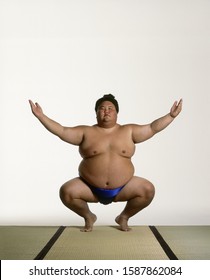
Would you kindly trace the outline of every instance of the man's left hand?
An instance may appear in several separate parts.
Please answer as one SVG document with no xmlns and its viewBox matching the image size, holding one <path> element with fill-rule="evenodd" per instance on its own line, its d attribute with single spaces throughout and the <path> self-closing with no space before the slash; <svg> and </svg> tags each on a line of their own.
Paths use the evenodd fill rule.
<svg viewBox="0 0 210 280">
<path fill-rule="evenodd" d="M 179 102 L 175 101 L 170 111 L 170 113 L 171 117 L 176 118 L 178 116 L 182 109 L 182 105 L 183 101 L 181 98 Z"/>
</svg>

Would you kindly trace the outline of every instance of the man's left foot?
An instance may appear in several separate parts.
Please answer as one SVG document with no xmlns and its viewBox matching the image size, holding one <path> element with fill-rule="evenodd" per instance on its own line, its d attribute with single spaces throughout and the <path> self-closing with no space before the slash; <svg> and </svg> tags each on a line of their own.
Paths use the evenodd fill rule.
<svg viewBox="0 0 210 280">
<path fill-rule="evenodd" d="M 118 223 L 120 226 L 120 230 L 125 231 L 129 231 L 133 230 L 129 227 L 128 226 L 127 222 L 129 221 L 125 218 L 119 215 L 120 216 L 117 216 L 115 220 L 117 224 Z"/>
</svg>

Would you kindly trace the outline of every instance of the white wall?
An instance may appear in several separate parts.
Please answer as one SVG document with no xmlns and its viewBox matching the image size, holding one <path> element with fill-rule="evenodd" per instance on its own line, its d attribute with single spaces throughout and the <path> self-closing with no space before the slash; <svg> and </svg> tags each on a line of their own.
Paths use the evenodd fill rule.
<svg viewBox="0 0 210 280">
<path fill-rule="evenodd" d="M 94 110 L 95 101 L 105 93 L 109 92 L 115 95 L 120 105 L 119 123 L 147 123 L 167 113 L 175 100 L 182 97 L 184 101 L 183 112 L 172 125 L 149 141 L 138 145 L 133 161 L 136 168 L 136 174 L 152 181 L 156 187 L 156 197 L 150 206 L 130 220 L 130 224 L 137 225 L 150 224 L 157 225 L 210 224 L 210 174 L 209 169 L 210 147 L 209 107 L 210 47 L 210 20 L 209 15 L 210 1 L 203 0 L 58 0 L 0 0 L 0 124 L 1 128 L 0 147 L 0 163 L 1 167 L 0 186 L 0 225 L 83 225 L 83 220 L 63 206 L 58 195 L 59 188 L 65 181 L 76 176 L 80 158 L 77 147 L 66 144 L 45 130 L 31 113 L 28 100 L 38 101 L 46 114 L 64 125 L 92 124 L 96 122 Z M 98 215 L 97 225 L 114 224 L 114 219 L 124 206 L 124 202 L 107 206 L 92 203 L 89 208 Z"/>
</svg>

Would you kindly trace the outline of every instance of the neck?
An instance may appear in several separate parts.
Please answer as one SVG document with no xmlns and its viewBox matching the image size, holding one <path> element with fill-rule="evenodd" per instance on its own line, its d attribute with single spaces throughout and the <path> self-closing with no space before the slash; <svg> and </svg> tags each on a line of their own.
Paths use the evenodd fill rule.
<svg viewBox="0 0 210 280">
<path fill-rule="evenodd" d="M 117 126 L 119 125 L 116 123 L 112 124 L 114 123 L 110 124 L 112 123 L 103 123 L 99 124 L 98 122 L 98 127 L 106 129 L 111 129 L 116 127 Z"/>
</svg>

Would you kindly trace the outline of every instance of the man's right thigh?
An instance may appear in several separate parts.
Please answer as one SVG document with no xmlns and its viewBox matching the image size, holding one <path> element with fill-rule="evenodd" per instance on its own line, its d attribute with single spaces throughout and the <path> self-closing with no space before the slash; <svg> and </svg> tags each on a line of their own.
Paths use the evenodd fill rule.
<svg viewBox="0 0 210 280">
<path fill-rule="evenodd" d="M 78 177 L 73 179 L 72 179 L 63 184 L 61 188 L 60 189 L 60 194 L 61 200 L 64 200 L 81 199 L 88 202 L 98 202 L 98 198 L 94 195 L 89 187 Z"/>
</svg>

